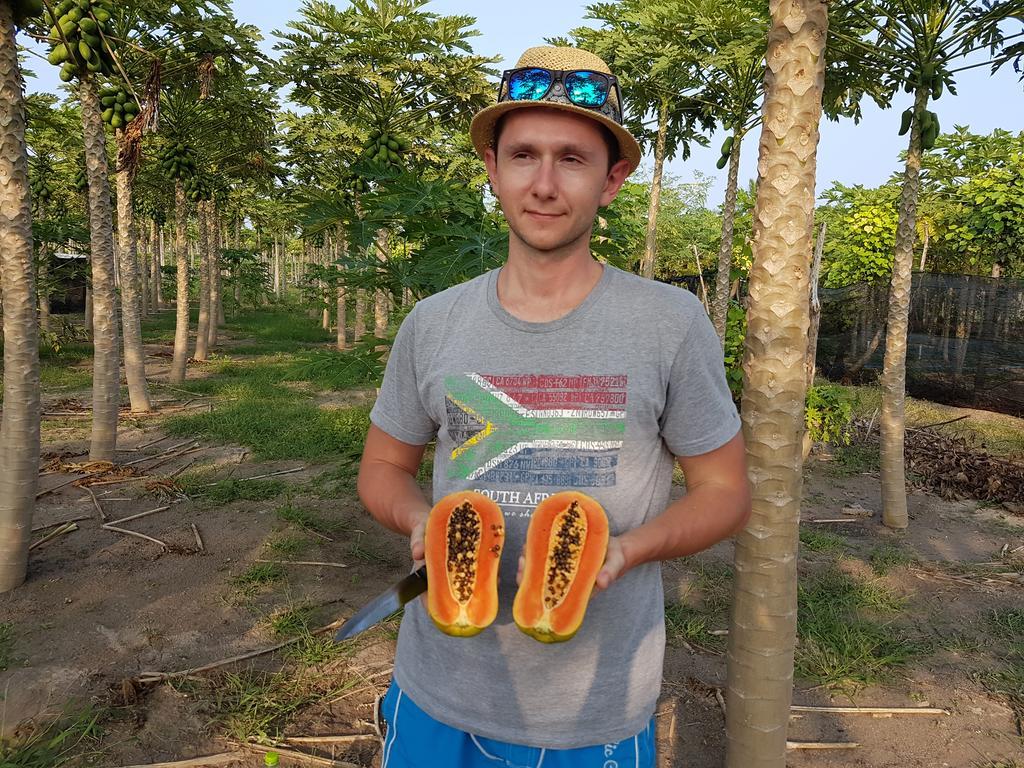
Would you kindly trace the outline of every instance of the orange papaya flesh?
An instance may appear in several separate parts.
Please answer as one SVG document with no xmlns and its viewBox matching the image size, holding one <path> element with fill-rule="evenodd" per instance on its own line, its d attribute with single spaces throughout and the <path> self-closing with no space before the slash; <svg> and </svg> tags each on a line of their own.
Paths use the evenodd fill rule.
<svg viewBox="0 0 1024 768">
<path fill-rule="evenodd" d="M 485 495 L 470 491 L 462 491 L 445 496 L 431 509 L 425 529 L 424 546 L 427 571 L 427 602 L 428 612 L 436 626 L 444 633 L 458 637 L 469 637 L 479 633 L 495 620 L 498 608 L 498 574 L 505 533 L 504 519 L 500 507 Z"/>
<path fill-rule="evenodd" d="M 606 556 L 609 534 L 607 517 L 602 507 L 595 499 L 576 491 L 566 491 L 547 497 L 533 512 L 528 530 L 524 552 L 525 560 L 522 579 L 514 601 L 513 617 L 520 630 L 541 642 L 550 643 L 563 642 L 572 638 L 581 627 L 595 582 Z"/>
</svg>

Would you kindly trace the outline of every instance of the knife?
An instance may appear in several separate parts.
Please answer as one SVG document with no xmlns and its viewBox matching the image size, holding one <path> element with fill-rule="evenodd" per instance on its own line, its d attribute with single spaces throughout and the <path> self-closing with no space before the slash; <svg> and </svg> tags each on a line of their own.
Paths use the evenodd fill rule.
<svg viewBox="0 0 1024 768">
<path fill-rule="evenodd" d="M 334 636 L 334 641 L 338 642 L 354 636 L 377 624 L 416 597 L 427 590 L 427 573 L 424 565 L 373 599 L 349 618 L 337 631 Z"/>
</svg>

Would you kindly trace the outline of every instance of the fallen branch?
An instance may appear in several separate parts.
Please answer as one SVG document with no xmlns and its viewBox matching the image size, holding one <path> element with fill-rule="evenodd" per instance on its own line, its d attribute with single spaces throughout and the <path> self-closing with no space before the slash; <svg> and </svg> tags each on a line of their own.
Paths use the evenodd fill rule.
<svg viewBox="0 0 1024 768">
<path fill-rule="evenodd" d="M 908 431 L 920 431 L 950 424 L 958 422 L 970 418 L 969 414 L 939 422 L 924 425 L 920 427 L 908 428 Z"/>
<path fill-rule="evenodd" d="M 373 733 L 358 733 L 356 734 L 333 735 L 317 736 L 306 736 L 284 737 L 282 741 L 298 744 L 340 744 L 349 743 L 367 738 L 374 739 L 378 737 Z"/>
<path fill-rule="evenodd" d="M 152 514 L 170 509 L 170 505 L 163 506 L 125 517 L 110 522 L 109 525 L 117 525 L 126 522 L 144 517 Z"/>
<path fill-rule="evenodd" d="M 906 714 L 949 715 L 948 711 L 940 708 L 918 707 L 877 707 L 867 706 L 863 707 L 849 706 L 823 706 L 791 705 L 791 711 L 854 714 Z"/>
<path fill-rule="evenodd" d="M 75 522 L 68 522 L 38 540 L 29 546 L 29 551 L 56 537 L 79 529 Z"/>
<path fill-rule="evenodd" d="M 212 397 L 212 395 L 204 395 L 192 392 L 174 387 L 168 384 L 152 381 L 149 384 L 163 387 L 169 389 L 186 394 L 195 399 L 204 399 Z"/>
<path fill-rule="evenodd" d="M 830 750 L 851 749 L 860 747 L 860 744 L 856 742 L 801 742 L 787 741 L 786 745 L 787 749 Z"/>
<path fill-rule="evenodd" d="M 164 436 L 141 445 L 134 450 L 142 450 L 152 446 L 167 439 L 168 439 L 169 435 L 164 435 Z"/>
<path fill-rule="evenodd" d="M 236 478 L 239 482 L 259 479 L 263 479 L 293 473 L 305 470 L 305 466 L 250 477 L 240 478 Z M 210 487 L 224 481 L 222 480 L 204 484 L 198 487 Z"/>
<path fill-rule="evenodd" d="M 187 463 L 172 472 L 168 477 L 171 478 L 175 478 L 183 472 L 191 467 L 196 463 L 196 459 L 192 459 Z"/>
<path fill-rule="evenodd" d="M 318 756 L 296 750 L 292 750 L 281 747 L 268 747 L 251 743 L 229 741 L 230 744 L 262 754 L 270 752 L 275 752 L 283 757 L 287 757 L 316 765 L 331 766 L 335 768 L 360 768 L 356 764 Z"/>
<path fill-rule="evenodd" d="M 138 532 L 113 526 L 109 524 L 102 524 L 101 528 L 112 531 L 140 538 L 159 545 L 165 550 L 169 549 L 166 543 L 160 540 Z"/>
<path fill-rule="evenodd" d="M 90 486 L 81 486 L 87 491 L 100 517 L 101 524 L 105 524 L 107 522 L 107 518 L 103 509 L 95 493 Z"/>
<path fill-rule="evenodd" d="M 848 517 L 844 518 L 825 518 L 807 519 L 802 522 L 811 523 L 823 524 L 830 523 L 854 523 L 863 522 L 863 518 L 859 519 L 856 517 Z"/>
<path fill-rule="evenodd" d="M 104 467 L 103 469 L 90 471 L 86 472 L 80 476 L 72 478 L 51 488 L 39 492 L 35 495 L 37 500 L 42 497 L 62 488 L 86 478 L 104 473 L 110 471 L 110 467 Z"/>
<path fill-rule="evenodd" d="M 191 529 L 194 534 L 198 550 L 201 551 L 205 551 L 204 544 L 197 527 L 194 523 L 191 523 Z"/>
<path fill-rule="evenodd" d="M 203 450 L 205 450 L 205 448 L 196 444 L 194 447 L 175 453 L 164 458 L 160 461 L 152 465 L 145 470 L 148 472 L 152 472 L 155 468 L 175 459 L 188 454 Z"/>
<path fill-rule="evenodd" d="M 39 525 L 32 528 L 33 533 L 53 527 L 63 525 L 69 523 L 89 519 L 93 516 L 89 515 L 81 515 L 68 519 Z"/>
<path fill-rule="evenodd" d="M 176 761 L 121 766 L 121 768 L 199 768 L 203 766 L 212 766 L 223 765 L 243 759 L 243 754 L 240 750 L 195 758 Z"/>
<path fill-rule="evenodd" d="M 270 653 L 298 642 L 303 639 L 301 635 L 269 647 L 221 660 L 197 667 L 170 673 L 141 673 L 136 681 L 142 683 L 162 682 L 166 680 L 189 676 L 230 664 Z M 314 635 L 321 634 L 341 626 L 345 620 L 340 619 L 310 632 Z"/>
<path fill-rule="evenodd" d="M 265 563 L 287 565 L 316 566 L 343 568 L 350 567 L 346 564 L 330 562 L 312 561 L 268 560 L 270 559 L 257 559 L 256 562 Z"/>
<path fill-rule="evenodd" d="M 194 443 L 194 439 L 191 438 L 180 443 L 174 445 L 156 454 L 131 461 L 121 466 L 131 466 L 135 464 L 142 463 L 154 459 L 160 458 L 190 443 Z"/>
</svg>

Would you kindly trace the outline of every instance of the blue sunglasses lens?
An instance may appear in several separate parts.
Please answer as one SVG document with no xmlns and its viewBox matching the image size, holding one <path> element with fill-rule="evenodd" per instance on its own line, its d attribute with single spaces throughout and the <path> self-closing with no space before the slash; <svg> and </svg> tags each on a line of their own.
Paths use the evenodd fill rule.
<svg viewBox="0 0 1024 768">
<path fill-rule="evenodd" d="M 571 102 L 584 107 L 594 108 L 602 106 L 608 97 L 609 81 L 604 75 L 594 72 L 581 71 L 568 74 L 565 78 L 564 83 L 567 95 Z"/>
<path fill-rule="evenodd" d="M 550 71 L 538 68 L 519 70 L 509 78 L 509 99 L 514 100 L 539 100 L 545 95 L 552 83 L 553 77 Z"/>
</svg>

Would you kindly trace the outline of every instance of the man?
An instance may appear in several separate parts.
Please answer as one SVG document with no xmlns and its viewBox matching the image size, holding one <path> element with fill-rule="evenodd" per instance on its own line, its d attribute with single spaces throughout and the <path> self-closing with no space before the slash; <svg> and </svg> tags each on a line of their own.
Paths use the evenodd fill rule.
<svg viewBox="0 0 1024 768">
<path fill-rule="evenodd" d="M 399 634 L 393 682 L 381 708 L 388 724 L 382 768 L 417 766 L 654 766 L 654 706 L 659 693 L 665 636 L 660 561 L 699 552 L 739 530 L 748 518 L 750 501 L 739 421 L 726 384 L 719 342 L 699 302 L 688 292 L 617 270 L 594 259 L 588 248 L 597 208 L 610 204 L 641 158 L 638 143 L 622 126 L 619 85 L 601 58 L 572 48 L 530 48 L 503 77 L 497 104 L 478 112 L 470 130 L 510 229 L 507 260 L 502 268 L 418 302 L 399 330 L 372 417 L 358 480 L 359 496 L 379 523 L 410 537 L 412 559 L 422 559 L 424 522 L 431 506 L 414 481 L 427 443 L 436 438 L 433 497 L 471 488 L 498 501 L 506 518 L 506 541 L 501 563 L 498 618 L 485 632 L 470 638 L 451 638 L 435 629 L 420 599 L 407 606 Z M 612 539 L 581 629 L 570 642 L 544 646 L 518 630 L 510 615 L 530 512 L 547 494 L 575 488 L 599 500 L 609 516 Z M 687 495 L 669 505 L 670 482 L 676 460 L 686 476 Z"/>
</svg>

